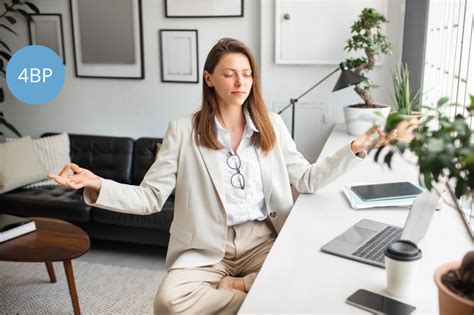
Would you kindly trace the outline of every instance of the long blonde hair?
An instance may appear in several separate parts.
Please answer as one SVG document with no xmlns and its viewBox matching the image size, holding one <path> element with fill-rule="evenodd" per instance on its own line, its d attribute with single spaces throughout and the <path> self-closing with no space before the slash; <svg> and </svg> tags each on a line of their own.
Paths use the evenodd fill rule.
<svg viewBox="0 0 474 315">
<path fill-rule="evenodd" d="M 229 53 L 241 53 L 247 57 L 251 67 L 253 79 L 253 85 L 245 104 L 254 123 L 259 132 L 254 133 L 251 140 L 253 145 L 261 150 L 266 154 L 272 149 L 276 141 L 276 135 L 261 93 L 261 86 L 258 68 L 255 58 L 248 47 L 238 40 L 225 38 L 218 41 L 216 45 L 212 48 L 208 55 L 204 66 L 204 70 L 212 74 L 216 66 L 223 56 Z M 193 115 L 193 126 L 196 142 L 200 145 L 212 149 L 217 150 L 223 147 L 218 142 L 214 126 L 214 118 L 218 111 L 216 93 L 213 87 L 210 87 L 206 84 L 203 70 L 203 96 L 201 109 Z"/>
</svg>

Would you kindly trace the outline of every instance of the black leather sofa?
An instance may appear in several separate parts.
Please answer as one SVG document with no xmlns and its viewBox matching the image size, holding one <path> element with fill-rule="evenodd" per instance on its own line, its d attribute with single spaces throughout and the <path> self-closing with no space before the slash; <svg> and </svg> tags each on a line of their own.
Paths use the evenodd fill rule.
<svg viewBox="0 0 474 315">
<path fill-rule="evenodd" d="M 118 213 L 89 206 L 83 201 L 83 190 L 69 190 L 59 186 L 47 186 L 39 188 L 27 189 L 21 188 L 0 195 L 0 213 L 6 213 L 21 216 L 41 216 L 61 219 L 72 223 L 84 229 L 92 239 L 112 240 L 163 246 L 167 246 L 169 239 L 169 229 L 173 218 L 174 202 L 173 194 L 165 204 L 161 212 L 144 216 Z M 135 140 L 124 137 L 96 136 L 87 135 L 69 134 L 71 161 L 90 170 L 99 176 L 117 181 L 122 183 L 138 185 L 155 159 L 157 143 L 161 143 L 162 139 L 158 138 L 142 138 Z M 49 133 L 42 136 L 53 135 Z"/>
</svg>

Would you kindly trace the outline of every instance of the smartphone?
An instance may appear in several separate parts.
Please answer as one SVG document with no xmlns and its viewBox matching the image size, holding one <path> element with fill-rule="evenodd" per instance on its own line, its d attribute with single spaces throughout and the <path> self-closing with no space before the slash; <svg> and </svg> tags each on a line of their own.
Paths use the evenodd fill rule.
<svg viewBox="0 0 474 315">
<path fill-rule="evenodd" d="M 346 299 L 346 303 L 363 309 L 372 312 L 376 314 L 398 314 L 396 315 L 410 314 L 417 308 L 413 306 L 402 302 L 362 289 L 360 289 Z"/>
</svg>

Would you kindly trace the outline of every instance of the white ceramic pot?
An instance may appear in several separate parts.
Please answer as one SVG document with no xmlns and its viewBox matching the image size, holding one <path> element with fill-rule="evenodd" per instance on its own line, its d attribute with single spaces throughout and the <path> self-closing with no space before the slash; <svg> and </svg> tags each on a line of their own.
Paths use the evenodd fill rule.
<svg viewBox="0 0 474 315">
<path fill-rule="evenodd" d="M 391 110 L 391 106 L 383 105 L 385 107 L 379 108 L 360 108 L 352 107 L 348 106 L 344 107 L 344 115 L 347 132 L 351 135 L 358 136 L 364 133 L 374 125 L 374 124 L 378 126 L 382 129 L 384 128 L 387 118 Z"/>
</svg>

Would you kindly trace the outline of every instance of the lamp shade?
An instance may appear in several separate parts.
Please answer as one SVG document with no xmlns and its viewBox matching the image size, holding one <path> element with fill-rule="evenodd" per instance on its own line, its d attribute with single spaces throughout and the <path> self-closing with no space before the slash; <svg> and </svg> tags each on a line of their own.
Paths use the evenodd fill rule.
<svg viewBox="0 0 474 315">
<path fill-rule="evenodd" d="M 354 85 L 367 80 L 367 78 L 350 70 L 348 70 L 344 63 L 340 64 L 341 73 L 332 91 L 337 91 L 345 88 L 349 86 Z"/>
<path fill-rule="evenodd" d="M 294 139 L 295 115 L 295 105 L 299 100 L 334 74 L 339 71 L 342 71 L 334 87 L 333 92 L 361 82 L 367 80 L 367 78 L 352 71 L 347 68 L 343 61 L 341 62 L 338 68 L 335 69 L 303 93 L 297 97 L 290 99 L 290 103 L 281 109 L 278 113 L 279 115 L 291 106 L 292 108 L 292 114 L 291 135 Z"/>
</svg>

